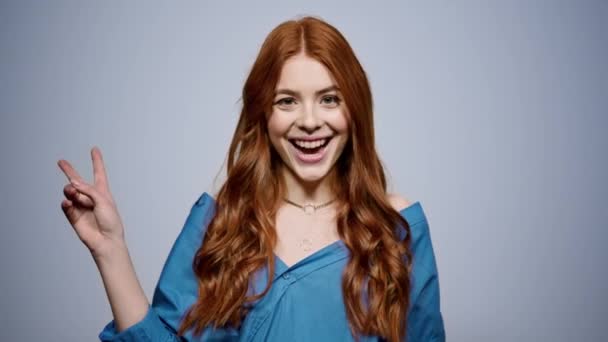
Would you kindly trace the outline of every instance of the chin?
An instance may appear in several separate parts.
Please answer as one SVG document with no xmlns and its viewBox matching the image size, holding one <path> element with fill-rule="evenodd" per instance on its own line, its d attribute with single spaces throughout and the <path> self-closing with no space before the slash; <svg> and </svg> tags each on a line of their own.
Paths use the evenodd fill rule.
<svg viewBox="0 0 608 342">
<path fill-rule="evenodd" d="M 324 167 L 322 170 L 302 170 L 297 166 L 293 167 L 292 165 L 292 170 L 296 176 L 298 178 L 305 182 L 311 182 L 311 183 L 320 181 L 321 180 L 328 174 L 328 169 L 327 171 Z"/>
</svg>

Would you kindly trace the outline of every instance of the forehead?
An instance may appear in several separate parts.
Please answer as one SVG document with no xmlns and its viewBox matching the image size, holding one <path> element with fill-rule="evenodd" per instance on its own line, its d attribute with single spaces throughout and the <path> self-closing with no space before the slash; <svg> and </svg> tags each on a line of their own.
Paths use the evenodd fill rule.
<svg viewBox="0 0 608 342">
<path fill-rule="evenodd" d="M 286 60 L 282 68 L 280 77 L 275 90 L 287 88 L 293 90 L 305 93 L 313 94 L 314 92 L 332 85 L 336 84 L 335 80 L 328 69 L 324 65 L 313 58 L 301 54 L 293 56 Z"/>
</svg>

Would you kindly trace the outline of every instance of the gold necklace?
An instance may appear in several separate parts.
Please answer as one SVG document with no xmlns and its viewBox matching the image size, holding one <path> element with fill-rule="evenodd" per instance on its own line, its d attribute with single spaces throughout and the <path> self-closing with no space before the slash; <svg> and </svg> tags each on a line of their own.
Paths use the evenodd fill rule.
<svg viewBox="0 0 608 342">
<path fill-rule="evenodd" d="M 286 198 L 284 198 L 285 201 L 303 210 L 306 214 L 311 215 L 316 212 L 317 209 L 324 207 L 335 201 L 335 198 L 325 203 L 318 205 L 314 205 L 314 204 L 310 202 L 306 203 L 303 205 L 298 204 Z"/>
</svg>

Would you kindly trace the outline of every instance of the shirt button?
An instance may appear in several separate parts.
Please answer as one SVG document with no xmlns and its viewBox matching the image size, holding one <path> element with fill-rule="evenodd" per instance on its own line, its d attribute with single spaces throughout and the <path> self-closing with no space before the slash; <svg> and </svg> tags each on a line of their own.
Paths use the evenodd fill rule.
<svg viewBox="0 0 608 342">
<path fill-rule="evenodd" d="M 291 278 L 291 275 L 289 273 L 285 273 L 282 275 L 283 279 L 288 280 L 292 279 Z"/>
</svg>

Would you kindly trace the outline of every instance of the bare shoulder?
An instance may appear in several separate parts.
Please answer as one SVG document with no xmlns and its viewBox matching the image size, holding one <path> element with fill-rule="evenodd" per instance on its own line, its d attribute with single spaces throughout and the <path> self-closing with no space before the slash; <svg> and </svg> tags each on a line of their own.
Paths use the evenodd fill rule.
<svg viewBox="0 0 608 342">
<path fill-rule="evenodd" d="M 412 204 L 412 201 L 401 195 L 393 193 L 389 193 L 388 195 L 388 199 L 391 204 L 395 210 L 400 211 L 408 207 Z"/>
</svg>

